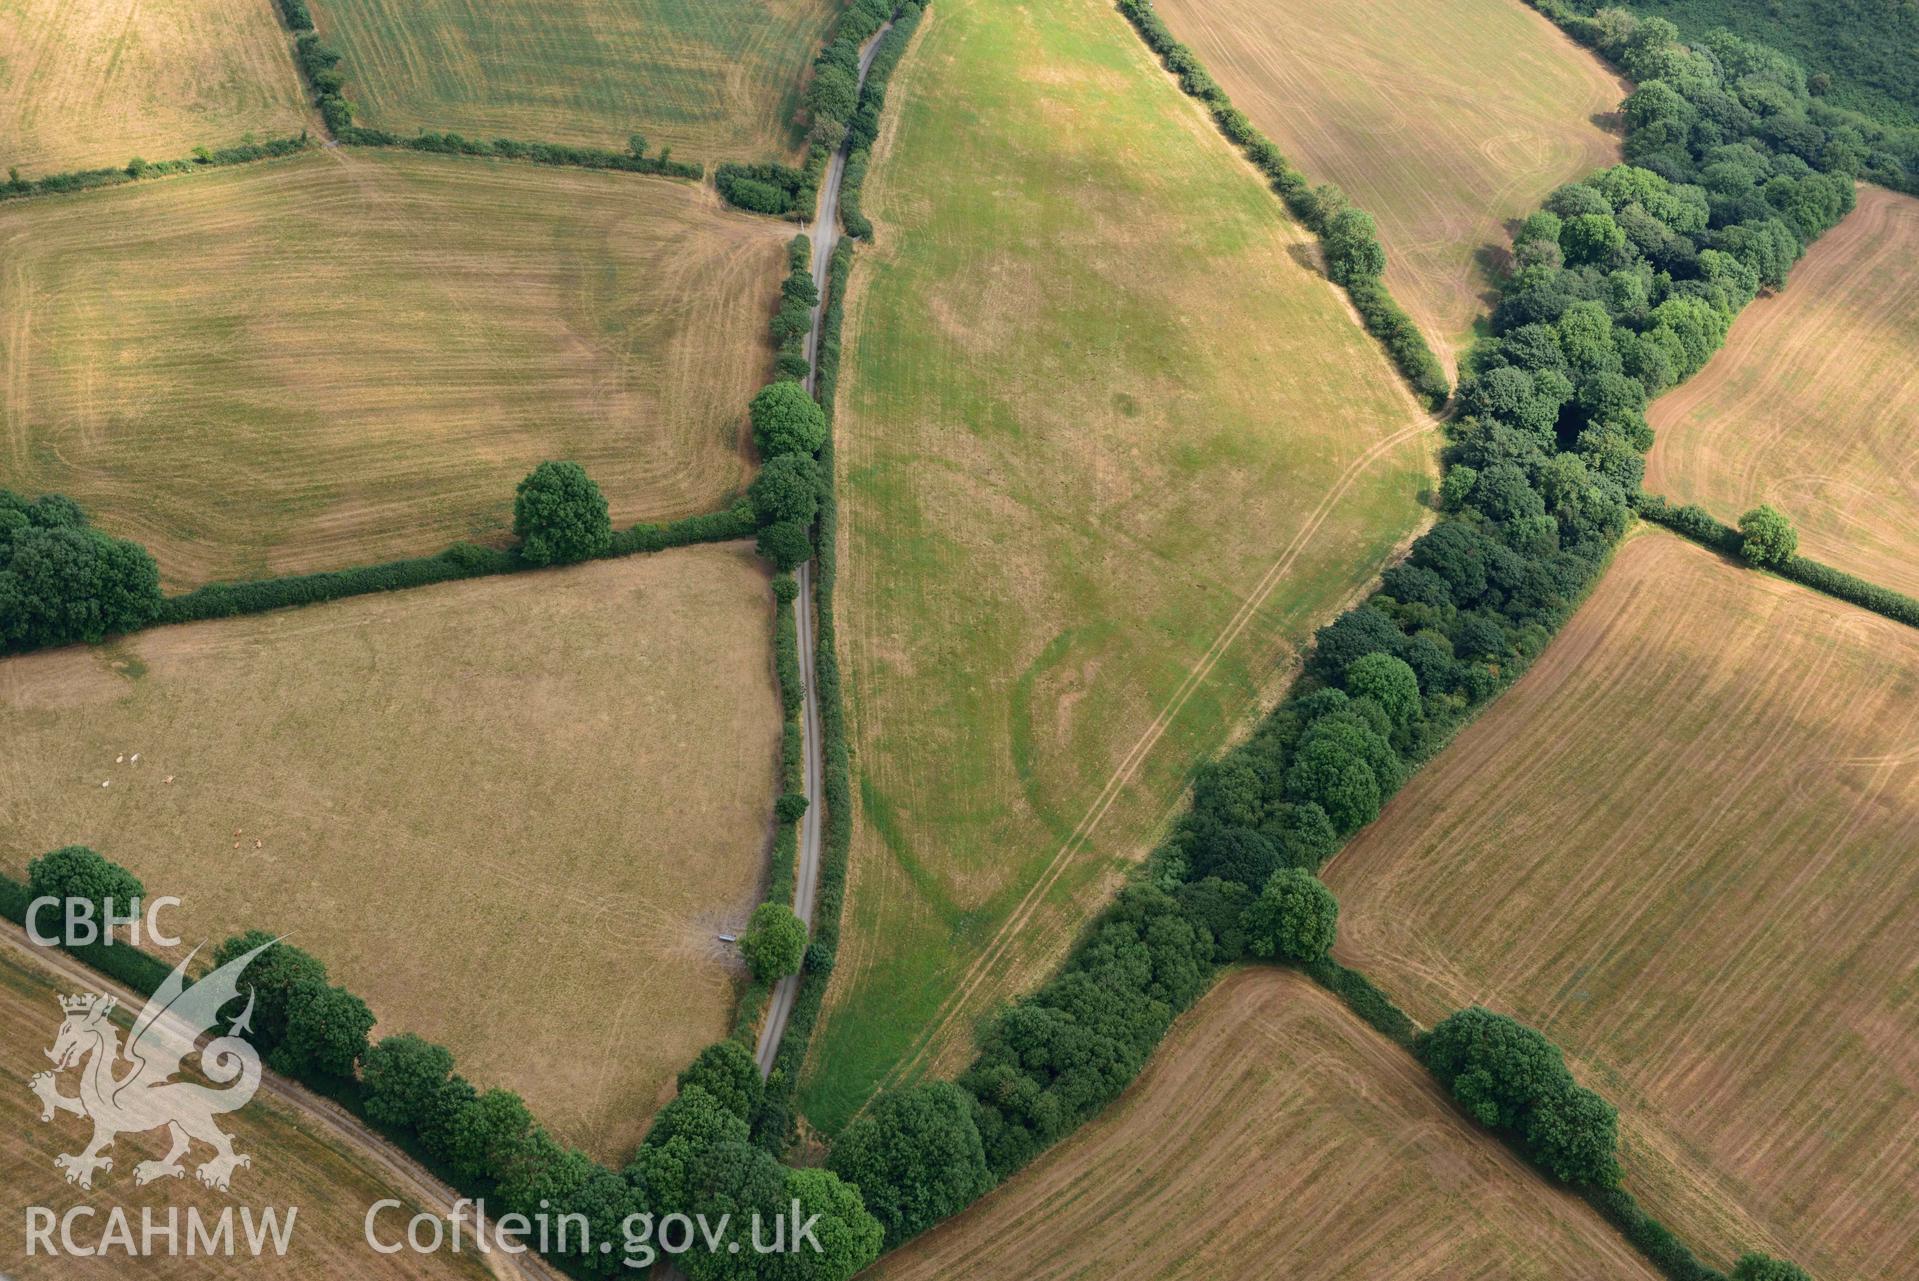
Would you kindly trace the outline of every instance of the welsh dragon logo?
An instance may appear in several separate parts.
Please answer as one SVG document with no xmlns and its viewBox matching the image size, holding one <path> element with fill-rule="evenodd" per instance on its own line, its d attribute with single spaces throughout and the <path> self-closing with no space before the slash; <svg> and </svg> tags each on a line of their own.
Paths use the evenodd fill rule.
<svg viewBox="0 0 1919 1281">
<path fill-rule="evenodd" d="M 94 1121 L 93 1139 L 81 1153 L 56 1156 L 55 1167 L 65 1171 L 67 1181 L 90 1190 L 95 1172 L 112 1170 L 112 1159 L 102 1154 L 119 1134 L 167 1128 L 172 1146 L 162 1161 L 141 1161 L 134 1169 L 136 1184 L 184 1176 L 181 1161 L 196 1140 L 214 1149 L 213 1157 L 195 1169 L 200 1183 L 227 1192 L 234 1169 L 251 1165 L 251 1157 L 234 1152 L 232 1137 L 216 1126 L 215 1117 L 241 1108 L 254 1096 L 262 1076 L 258 1053 L 239 1035 L 249 1030 L 254 1001 L 250 988 L 245 1007 L 226 1034 L 212 1038 L 199 1052 L 200 1072 L 223 1089 L 172 1078 L 181 1071 L 182 1062 L 217 1022 L 219 1009 L 237 998 L 240 975 L 271 942 L 219 967 L 188 988 L 183 976 L 192 954 L 178 964 L 136 1017 L 123 1052 L 118 1029 L 110 1019 L 116 1000 L 93 993 L 59 999 L 65 1017 L 53 1046 L 45 1052 L 55 1068 L 35 1075 L 28 1084 L 42 1104 L 42 1123 L 65 1111 Z M 77 1097 L 58 1093 L 57 1074 L 76 1068 L 81 1072 Z"/>
</svg>

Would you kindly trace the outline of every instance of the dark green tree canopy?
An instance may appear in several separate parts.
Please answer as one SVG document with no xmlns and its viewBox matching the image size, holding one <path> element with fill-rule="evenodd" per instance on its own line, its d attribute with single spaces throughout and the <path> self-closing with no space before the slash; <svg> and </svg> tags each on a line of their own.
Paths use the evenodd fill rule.
<svg viewBox="0 0 1919 1281">
<path fill-rule="evenodd" d="M 764 1084 L 751 1052 L 737 1041 L 725 1040 L 708 1045 L 677 1078 L 681 1091 L 695 1086 L 704 1089 L 722 1105 L 749 1122 L 757 1110 L 764 1091 Z"/>
<path fill-rule="evenodd" d="M 833 1144 L 827 1167 L 858 1189 L 866 1207 L 883 1226 L 885 1246 L 894 1247 L 971 1203 L 993 1184 L 968 1096 L 952 1083 L 940 1081 L 885 1092 L 842 1133 Z"/>
<path fill-rule="evenodd" d="M 266 931 L 250 930 L 223 941 L 215 951 L 215 964 L 225 964 L 260 947 L 272 944 L 252 961 L 241 974 L 239 988 L 243 994 L 251 987 L 255 999 L 253 1043 L 265 1053 L 286 1040 L 294 993 L 305 987 L 326 985 L 327 973 L 324 963 L 291 943 L 277 942 Z"/>
<path fill-rule="evenodd" d="M 1788 518 L 1770 505 L 1761 505 L 1748 511 L 1740 518 L 1739 527 L 1743 537 L 1741 553 L 1749 561 L 1758 565 L 1779 565 L 1791 560 L 1797 553 L 1798 539 L 1796 531 Z"/>
<path fill-rule="evenodd" d="M 1574 1081 L 1558 1048 L 1541 1034 L 1515 1020 L 1478 1006 L 1455 1012 L 1419 1039 L 1415 1052 L 1479 1121 L 1514 1138 L 1549 1172 L 1566 1183 L 1616 1187 L 1622 1175 L 1617 1161 L 1617 1114 L 1609 1102 Z"/>
<path fill-rule="evenodd" d="M 810 526 L 818 510 L 820 486 L 819 468 L 814 459 L 806 454 L 793 453 L 776 456 L 767 460 L 747 491 L 756 515 L 762 525 L 791 521 Z"/>
<path fill-rule="evenodd" d="M 790 572 L 811 559 L 814 551 L 808 525 L 798 520 L 787 520 L 762 527 L 756 540 L 756 551 L 779 572 Z"/>
<path fill-rule="evenodd" d="M 1373 653 L 1356 660 L 1347 667 L 1346 688 L 1353 698 L 1370 698 L 1386 711 L 1395 729 L 1403 729 L 1419 716 L 1421 708 L 1419 682 L 1412 668 L 1401 659 L 1385 653 Z"/>
<path fill-rule="evenodd" d="M 827 431 L 824 411 L 799 383 L 789 380 L 779 380 L 762 389 L 752 400 L 749 413 L 757 446 L 763 460 L 794 453 L 810 456 L 816 454 L 825 442 Z"/>
<path fill-rule="evenodd" d="M 71 845 L 50 852 L 28 862 L 28 888 L 33 898 L 48 897 L 89 902 L 99 909 L 110 902 L 118 915 L 130 912 L 145 896 L 144 885 L 128 871 L 85 846 Z M 42 928 L 52 928 L 49 921 Z"/>
<path fill-rule="evenodd" d="M 740 940 L 741 951 L 753 976 L 760 981 L 767 983 L 799 971 L 807 942 L 807 929 L 790 907 L 779 903 L 763 903 L 753 913 L 747 930 Z"/>
<path fill-rule="evenodd" d="M 79 507 L 63 495 L 47 494 L 32 500 L 0 488 L 0 653 L 82 641 L 94 643 L 112 634 L 138 630 L 157 619 L 162 602 L 157 565 L 140 545 L 108 536 L 89 527 Z"/>
<path fill-rule="evenodd" d="M 520 540 L 520 556 L 530 564 L 541 565 L 572 563 L 604 554 L 611 545 L 611 526 L 607 502 L 598 487 L 579 464 L 568 461 L 549 461 L 540 463 L 517 487 L 514 510 L 514 532 Z"/>
<path fill-rule="evenodd" d="M 1811 1275 L 1791 1262 L 1774 1258 L 1758 1252 L 1753 1252 L 1740 1257 L 1731 1274 L 1731 1281 L 1812 1281 Z"/>
<path fill-rule="evenodd" d="M 1313 875 L 1298 868 L 1285 868 L 1275 873 L 1264 886 L 1258 899 L 1246 910 L 1246 930 L 1249 951 L 1257 957 L 1304 962 L 1317 961 L 1329 951 L 1336 938 L 1338 904 L 1331 892 Z"/>
</svg>

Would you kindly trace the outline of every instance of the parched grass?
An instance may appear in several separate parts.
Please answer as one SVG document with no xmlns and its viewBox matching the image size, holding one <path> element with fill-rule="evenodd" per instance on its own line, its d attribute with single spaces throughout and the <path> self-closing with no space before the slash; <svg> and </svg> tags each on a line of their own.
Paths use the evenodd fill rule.
<svg viewBox="0 0 1919 1281">
<path fill-rule="evenodd" d="M 1508 245 L 1504 221 L 1527 215 L 1556 186 L 1618 161 L 1620 142 L 1614 129 L 1602 123 L 1630 90 L 1591 55 L 1518 0 L 1165 0 L 1158 8 L 1176 35 L 1191 46 L 1233 100 L 1315 182 L 1335 182 L 1377 220 L 1390 265 L 1385 281 L 1450 367 L 1490 298 L 1487 264 Z"/>
<path fill-rule="evenodd" d="M 136 1186 L 133 1169 L 139 1161 L 161 1159 L 169 1146 L 164 1131 L 120 1135 L 109 1150 L 114 1168 L 97 1176 L 91 1192 L 73 1188 L 53 1162 L 56 1155 L 81 1152 L 93 1133 L 90 1121 L 64 1113 L 42 1124 L 39 1099 L 29 1091 L 29 1079 L 51 1065 L 41 1052 L 52 1045 L 62 1018 L 57 998 L 75 993 L 71 985 L 8 950 L 0 951 L 0 1045 L 0 1214 L 6 1215 L 6 1271 L 20 1281 L 116 1281 L 134 1275 L 154 1281 L 225 1281 L 234 1278 L 482 1278 L 490 1275 L 476 1252 L 377 1256 L 364 1242 L 363 1223 L 368 1207 L 380 1199 L 398 1198 L 405 1208 L 386 1212 L 381 1224 L 403 1224 L 418 1208 L 378 1170 L 342 1150 L 298 1115 L 263 1095 L 218 1122 L 253 1163 L 235 1173 L 231 1195 L 200 1186 L 191 1170 L 211 1152 L 197 1143 L 186 1159 L 187 1175 Z M 179 1256 L 167 1257 L 164 1239 L 156 1237 L 155 1254 L 132 1263 L 118 1250 L 104 1257 L 28 1255 L 23 1231 L 29 1206 L 44 1206 L 58 1215 L 81 1205 L 91 1206 L 96 1217 L 76 1219 L 74 1235 L 83 1244 L 97 1241 L 114 1209 L 125 1211 L 138 1245 L 144 1208 L 164 1227 L 170 1210 L 180 1216 Z M 243 1205 L 256 1215 L 272 1206 L 284 1224 L 288 1206 L 298 1207 L 286 1256 L 234 1257 L 185 1256 L 187 1210 L 196 1209 L 210 1228 L 229 1207 L 235 1214 L 234 1238 L 244 1241 L 238 1216 Z M 58 1077 L 60 1094 L 77 1094 L 77 1072 Z M 114 1016 L 124 1037 L 139 1006 Z"/>
<path fill-rule="evenodd" d="M 514 484 L 544 458 L 579 460 L 606 491 L 616 522 L 669 519 L 721 507 L 751 476 L 744 406 L 772 368 L 766 324 L 776 299 L 787 232 L 768 220 L 719 210 L 711 193 L 674 183 L 489 161 L 340 150 L 72 198 L 0 206 L 0 485 L 71 494 L 109 531 L 147 543 L 170 586 L 332 568 L 434 552 L 461 538 L 497 543 L 508 537 Z"/>
<path fill-rule="evenodd" d="M 1411 783 L 1326 872 L 1342 903 L 1339 958 L 1364 969 L 1424 1023 L 1472 1001 L 1492 1005 L 1539 1027 L 1567 1049 L 1579 1076 L 1620 1105 L 1628 1189 L 1681 1237 L 1723 1265 L 1750 1247 L 1793 1258 L 1819 1278 L 1902 1276 L 1919 1252 L 1919 1203 L 1911 1175 L 1919 1156 L 1919 995 L 1912 962 L 1919 903 L 1919 643 L 1911 629 L 1730 563 L 1662 531 L 1629 540 L 1588 602 L 1516 686 Z"/>
<path fill-rule="evenodd" d="M 427 129 L 621 148 L 633 131 L 708 164 L 727 159 L 752 161 L 796 157 L 801 139 L 794 122 L 804 77 L 840 4 L 835 0 L 710 0 L 692 5 L 660 0 L 319 0 L 311 5 L 321 34 L 341 47 L 359 123 L 405 132 Z"/>
<path fill-rule="evenodd" d="M 88 843 L 133 870 L 152 892 L 181 896 L 178 932 L 188 946 L 252 926 L 284 933 L 328 962 L 336 980 L 367 997 L 386 1032 L 413 1031 L 450 1046 L 471 1081 L 517 1089 L 554 1132 L 608 1160 L 623 1160 L 677 1073 L 703 1045 L 728 1034 L 742 965 L 716 934 L 737 931 L 759 899 L 777 779 L 779 708 L 772 677 L 770 580 L 748 546 L 729 543 L 148 632 L 105 648 L 60 650 L 0 662 L 0 868 L 18 876 L 31 856 L 65 843 Z"/>
<path fill-rule="evenodd" d="M 865 198 L 879 235 L 856 269 L 839 395 L 840 579 L 838 623 L 859 800 L 844 940 L 801 1098 L 810 1121 L 836 1129 L 882 1079 L 951 1066 L 969 1053 L 973 1020 L 1050 972 L 1090 908 L 1157 837 L 1196 762 L 1216 750 L 1282 681 L 1297 647 L 1421 524 L 1433 437 L 1391 368 L 1312 264 L 1318 250 L 1106 4 L 1093 0 L 1035 6 L 983 0 L 931 9 L 899 76 Z"/>
<path fill-rule="evenodd" d="M 123 165 L 136 156 L 152 161 L 185 157 L 196 146 L 218 147 L 237 143 L 250 133 L 265 137 L 296 134 L 319 123 L 307 104 L 286 36 L 270 0 L 11 0 L 0 6 L 0 172 L 16 166 L 29 178 L 67 170 Z"/>
<path fill-rule="evenodd" d="M 1228 976 L 1178 1023 L 1138 1081 L 1108 1110 L 968 1211 L 885 1258 L 874 1275 L 889 1281 L 956 1277 L 1058 1281 L 1086 1277 L 1227 1281 L 1282 1276 L 1341 1281 L 1603 1277 L 1620 1281 L 1650 1281 L 1654 1275 L 1587 1205 L 1553 1187 L 1460 1113 L 1410 1055 L 1363 1025 L 1332 997 L 1296 973 L 1259 968 Z"/>
<path fill-rule="evenodd" d="M 1658 400 L 1648 412 L 1658 437 L 1648 461 L 1647 488 L 1681 503 L 1697 502 L 1730 524 L 1752 506 L 1767 502 L 1786 512 L 1800 531 L 1802 553 L 1896 590 L 1919 595 L 1919 343 L 1919 198 L 1861 186 L 1857 209 L 1811 247 L 1784 291 L 1751 304 L 1733 326 L 1726 347 L 1695 379 Z"/>
</svg>

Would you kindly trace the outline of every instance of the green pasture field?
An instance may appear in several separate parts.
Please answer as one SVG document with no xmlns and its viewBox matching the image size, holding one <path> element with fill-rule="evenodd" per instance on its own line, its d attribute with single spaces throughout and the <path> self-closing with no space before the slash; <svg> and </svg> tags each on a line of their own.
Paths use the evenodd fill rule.
<svg viewBox="0 0 1919 1281">
<path fill-rule="evenodd" d="M 895 82 L 865 201 L 878 241 L 856 264 L 839 398 L 840 576 L 838 615 L 858 804 L 844 940 L 801 1096 L 809 1120 L 834 1131 L 884 1079 L 952 1067 L 967 1056 L 977 1015 L 1039 982 L 1122 869 L 1148 852 L 1196 762 L 1213 753 L 1283 683 L 1299 645 L 1423 525 L 1434 435 L 1381 352 L 1317 269 L 1318 247 L 1154 62 L 1120 15 L 1099 0 L 979 3 L 933 7 Z"/>
</svg>

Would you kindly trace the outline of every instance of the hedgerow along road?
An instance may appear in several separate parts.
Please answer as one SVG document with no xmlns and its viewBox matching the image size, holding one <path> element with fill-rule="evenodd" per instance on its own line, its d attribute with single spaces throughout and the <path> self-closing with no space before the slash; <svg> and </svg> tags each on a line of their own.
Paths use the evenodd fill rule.
<svg viewBox="0 0 1919 1281">
<path fill-rule="evenodd" d="M 803 688 L 803 786 L 808 805 L 801 820 L 793 909 L 811 934 L 821 855 L 823 754 L 815 673 L 816 651 L 812 561 L 799 566 L 794 608 Z M 811 274 L 820 297 L 812 313 L 805 354 L 809 367 L 804 384 L 809 393 L 815 390 L 830 260 L 839 238 L 837 213 L 844 168 L 851 146 L 850 134 L 828 160 L 815 220 L 808 230 L 812 243 Z M 801 975 L 795 974 L 781 979 L 771 995 L 755 1058 L 763 1078 L 769 1075 L 795 1000 Z M 857 71 L 862 89 L 879 44 L 893 24 L 889 21 L 877 30 L 862 49 Z"/>
</svg>

